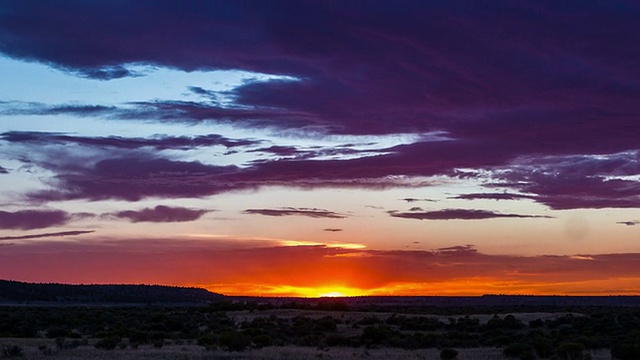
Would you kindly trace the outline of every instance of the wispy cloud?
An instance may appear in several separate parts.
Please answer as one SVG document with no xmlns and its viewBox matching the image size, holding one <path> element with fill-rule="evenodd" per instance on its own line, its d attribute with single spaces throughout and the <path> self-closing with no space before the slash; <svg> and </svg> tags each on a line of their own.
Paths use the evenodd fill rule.
<svg viewBox="0 0 640 360">
<path fill-rule="evenodd" d="M 409 203 L 418 202 L 437 202 L 437 200 L 422 198 L 413 198 L 410 197 L 401 199 L 402 200 Z"/>
<path fill-rule="evenodd" d="M 270 216 L 302 216 L 316 218 L 328 218 L 339 219 L 346 218 L 346 215 L 327 210 L 314 208 L 304 208 L 282 207 L 284 208 L 262 209 L 248 209 L 243 211 L 243 213 L 248 214 L 256 214 Z"/>
<path fill-rule="evenodd" d="M 445 210 L 425 211 L 414 211 L 408 212 L 388 211 L 389 215 L 393 217 L 422 220 L 478 220 L 496 218 L 552 218 L 551 216 L 537 215 L 532 215 L 501 213 L 492 211 L 484 210 L 452 209 L 443 209 Z"/>
<path fill-rule="evenodd" d="M 180 137 L 162 136 L 157 136 L 153 138 L 128 138 L 115 136 L 107 137 L 84 137 L 58 133 L 36 132 L 20 132 L 14 131 L 0 134 L 0 139 L 12 143 L 55 144 L 64 145 L 72 143 L 91 147 L 102 148 L 137 149 L 147 147 L 162 150 L 172 149 L 173 150 L 189 150 L 200 147 L 209 147 L 218 145 L 230 148 L 244 146 L 259 144 L 260 140 L 242 139 L 230 139 L 218 134 L 213 134 L 189 137 L 184 136 Z"/>
<path fill-rule="evenodd" d="M 536 196 L 526 195 L 522 194 L 508 193 L 474 193 L 470 194 L 463 194 L 452 197 L 450 199 L 477 200 L 511 200 L 532 199 L 536 200 Z"/>
<path fill-rule="evenodd" d="M 640 224 L 640 221 L 638 220 L 634 220 L 630 221 L 624 221 L 616 222 L 616 224 L 620 224 L 630 226 L 634 226 Z"/>
<path fill-rule="evenodd" d="M 29 235 L 13 236 L 8 236 L 0 237 L 0 241 L 13 240 L 17 240 L 38 239 L 52 237 L 57 237 L 76 236 L 86 234 L 94 233 L 96 230 L 90 230 L 86 231 L 68 231 L 48 233 L 33 234 Z"/>
</svg>

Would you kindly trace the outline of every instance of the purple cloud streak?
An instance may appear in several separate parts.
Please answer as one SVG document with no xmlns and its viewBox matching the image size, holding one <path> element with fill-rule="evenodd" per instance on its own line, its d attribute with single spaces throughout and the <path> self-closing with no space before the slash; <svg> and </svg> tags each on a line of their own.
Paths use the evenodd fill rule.
<svg viewBox="0 0 640 360">
<path fill-rule="evenodd" d="M 640 224 L 640 221 L 638 220 L 634 220 L 630 221 L 624 221 L 616 222 L 616 224 L 620 224 L 630 226 L 634 226 Z"/>
<path fill-rule="evenodd" d="M 12 143 L 57 144 L 66 144 L 73 143 L 86 146 L 101 148 L 137 149 L 145 147 L 151 147 L 160 150 L 174 149 L 181 150 L 188 150 L 199 147 L 208 147 L 218 145 L 224 146 L 228 148 L 255 145 L 261 141 L 245 139 L 230 139 L 217 134 L 213 134 L 191 137 L 174 137 L 166 136 L 154 138 L 127 138 L 114 136 L 110 137 L 82 137 L 56 133 L 36 132 L 15 132 L 0 133 L 0 139 Z"/>
<path fill-rule="evenodd" d="M 15 212 L 0 211 L 0 229 L 13 229 L 28 230 L 59 226 L 64 225 L 70 221 L 71 217 L 68 213 L 60 210 L 23 210 Z"/>
<path fill-rule="evenodd" d="M 536 215 L 506 214 L 484 210 L 451 209 L 445 209 L 443 210 L 416 212 L 415 211 L 409 212 L 388 211 L 389 215 L 393 217 L 422 220 L 479 220 L 495 218 L 553 218 L 549 216 Z"/>
<path fill-rule="evenodd" d="M 8 236 L 0 237 L 0 241 L 13 240 L 42 239 L 40 238 L 55 237 L 76 236 L 85 234 L 94 233 L 96 230 L 89 230 L 87 231 L 67 231 L 61 232 L 45 233 L 28 235 L 16 236 Z"/>
<path fill-rule="evenodd" d="M 131 210 L 116 212 L 109 215 L 128 220 L 134 223 L 141 222 L 185 222 L 194 221 L 200 218 L 205 214 L 209 212 L 209 210 L 204 210 L 192 209 L 181 207 L 172 207 L 159 205 L 153 208 L 145 208 L 137 211 Z"/>
<path fill-rule="evenodd" d="M 326 218 L 339 219 L 346 218 L 346 215 L 327 210 L 314 208 L 304 208 L 282 207 L 284 208 L 268 209 L 248 209 L 243 211 L 244 214 L 256 214 L 268 216 L 303 216 L 315 218 Z"/>
<path fill-rule="evenodd" d="M 464 194 L 453 197 L 450 197 L 450 199 L 476 200 L 509 200 L 532 199 L 536 200 L 536 197 L 534 196 L 520 194 L 508 193 L 474 193 L 472 194 Z"/>
</svg>

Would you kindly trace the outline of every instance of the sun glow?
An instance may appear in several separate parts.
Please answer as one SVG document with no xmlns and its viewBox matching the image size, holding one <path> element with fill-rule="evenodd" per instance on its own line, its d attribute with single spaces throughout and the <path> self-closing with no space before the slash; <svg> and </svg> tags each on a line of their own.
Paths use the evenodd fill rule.
<svg viewBox="0 0 640 360">
<path fill-rule="evenodd" d="M 280 296 L 294 296 L 311 298 L 326 297 L 341 297 L 362 296 L 369 295 L 369 291 L 365 289 L 355 288 L 337 285 L 339 286 L 302 287 L 286 286 L 281 286 L 273 289 L 273 295 L 277 294 Z"/>
</svg>

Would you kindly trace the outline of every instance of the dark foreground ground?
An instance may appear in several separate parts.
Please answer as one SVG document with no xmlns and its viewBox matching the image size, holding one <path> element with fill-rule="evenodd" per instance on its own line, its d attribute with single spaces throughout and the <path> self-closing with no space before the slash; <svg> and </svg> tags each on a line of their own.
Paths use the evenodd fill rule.
<svg viewBox="0 0 640 360">
<path fill-rule="evenodd" d="M 516 297 L 486 297 L 484 302 L 470 298 L 365 298 L 343 299 L 271 299 L 226 297 L 222 300 L 189 305 L 167 304 L 129 304 L 19 303 L 0 307 L 0 358 L 51 359 L 344 359 L 352 358 L 417 359 L 440 359 L 444 349 L 459 359 L 640 359 L 640 307 L 632 305 L 632 297 L 582 298 L 555 297 L 543 298 L 526 297 L 525 302 L 518 302 Z"/>
</svg>

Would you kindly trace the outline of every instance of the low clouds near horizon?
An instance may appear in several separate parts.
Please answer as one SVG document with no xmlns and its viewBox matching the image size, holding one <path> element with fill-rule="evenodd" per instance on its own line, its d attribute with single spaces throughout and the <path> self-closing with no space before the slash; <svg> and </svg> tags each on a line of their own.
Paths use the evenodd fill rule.
<svg viewBox="0 0 640 360">
<path fill-rule="evenodd" d="M 265 294 L 291 295 L 292 287 L 309 288 L 329 286 L 338 278 L 347 286 L 371 294 L 388 294 L 395 288 L 413 288 L 416 294 L 472 294 L 499 293 L 558 294 L 586 294 L 605 293 L 611 289 L 597 286 L 623 286 L 631 292 L 640 290 L 637 285 L 640 278 L 640 253 L 521 256 L 484 254 L 471 245 L 461 245 L 431 250 L 414 250 L 410 251 L 349 249 L 319 245 L 301 246 L 250 247 L 220 249 L 207 242 L 186 242 L 179 248 L 170 240 L 132 239 L 119 241 L 79 243 L 71 242 L 57 244 L 55 253 L 50 252 L 51 245 L 44 242 L 6 247 L 0 254 L 0 273 L 28 281 L 47 282 L 58 281 L 74 283 L 137 283 L 148 281 L 164 284 L 195 284 L 207 286 L 211 290 L 231 294 L 249 291 Z M 38 263 L 41 268 L 55 269 L 50 272 L 43 272 L 29 264 Z M 151 252 L 142 251 L 151 243 L 156 244 Z M 116 268 L 108 265 L 114 263 L 122 264 Z M 86 269 L 80 272 L 69 270 L 78 268 Z"/>
</svg>

